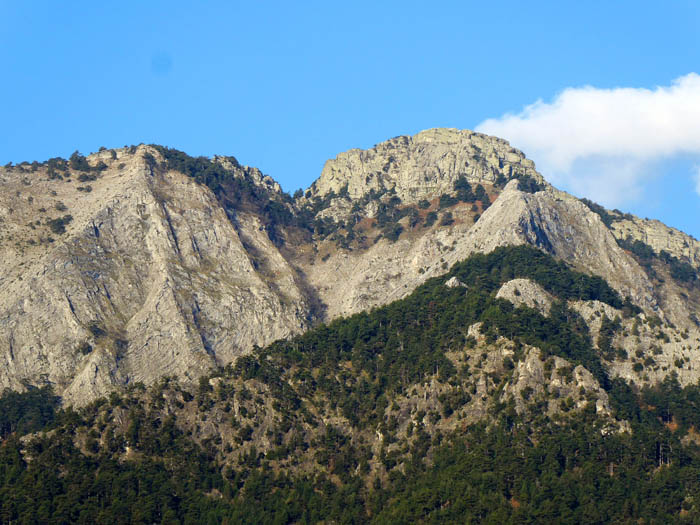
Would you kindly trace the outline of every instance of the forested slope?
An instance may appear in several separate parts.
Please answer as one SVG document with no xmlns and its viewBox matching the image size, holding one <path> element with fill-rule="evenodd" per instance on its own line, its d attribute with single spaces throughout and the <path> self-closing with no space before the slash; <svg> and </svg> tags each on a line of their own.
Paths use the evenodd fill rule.
<svg viewBox="0 0 700 525">
<path fill-rule="evenodd" d="M 0 411 L 0 518 L 3 522 L 80 523 L 309 523 L 314 522 L 363 523 L 452 522 L 517 523 L 540 522 L 694 522 L 700 519 L 700 434 L 700 387 L 680 387 L 672 376 L 654 388 L 637 389 L 612 374 L 584 319 L 570 306 L 578 302 L 609 307 L 628 320 L 645 323 L 646 315 L 620 296 L 601 278 L 584 275 L 532 247 L 512 247 L 470 257 L 441 277 L 430 279 L 405 299 L 315 328 L 295 338 L 271 344 L 202 379 L 194 390 L 169 377 L 151 387 L 133 385 L 125 395 L 115 393 L 80 410 L 54 410 L 55 400 L 47 390 L 5 395 L 0 406 L 19 408 Z M 547 313 L 496 297 L 500 287 L 516 278 L 537 284 L 553 298 Z"/>
</svg>

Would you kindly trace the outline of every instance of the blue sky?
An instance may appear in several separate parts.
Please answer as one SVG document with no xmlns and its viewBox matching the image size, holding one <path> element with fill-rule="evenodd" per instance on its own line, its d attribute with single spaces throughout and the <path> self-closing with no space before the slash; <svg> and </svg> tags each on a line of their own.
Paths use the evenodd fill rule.
<svg viewBox="0 0 700 525">
<path fill-rule="evenodd" d="M 593 1 L 581 2 L 257 2 L 20 2 L 0 0 L 0 119 L 0 163 L 36 160 L 144 142 L 164 144 L 197 155 L 228 154 L 273 176 L 288 191 L 307 186 L 319 175 L 325 160 L 351 147 L 365 148 L 391 137 L 433 127 L 496 129 L 537 162 L 544 175 L 564 189 L 643 216 L 658 218 L 700 238 L 700 143 L 676 138 L 697 132 L 674 108 L 696 106 L 696 87 L 673 91 L 674 83 L 700 71 L 700 3 L 687 1 L 664 2 Z M 576 149 L 603 128 L 645 130 L 638 142 L 622 145 L 619 157 L 602 148 Z M 577 125 L 576 144 L 550 144 L 568 133 L 545 134 L 536 115 L 526 109 L 539 100 L 554 126 Z M 616 115 L 618 94 L 642 113 L 671 91 L 672 101 L 641 124 L 627 113 Z M 595 118 L 587 103 L 608 97 L 611 120 Z M 666 141 L 656 155 L 649 155 L 649 142 L 657 136 Z M 552 161 L 564 150 L 570 163 Z M 655 131 L 657 122 L 677 132 Z M 566 100 L 585 100 L 572 110 Z"/>
</svg>

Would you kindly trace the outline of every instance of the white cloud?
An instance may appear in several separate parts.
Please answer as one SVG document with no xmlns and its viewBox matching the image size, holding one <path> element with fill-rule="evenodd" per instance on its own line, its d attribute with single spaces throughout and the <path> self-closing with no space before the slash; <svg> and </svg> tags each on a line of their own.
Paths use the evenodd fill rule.
<svg viewBox="0 0 700 525">
<path fill-rule="evenodd" d="M 539 171 L 553 183 L 611 206 L 633 201 L 642 195 L 645 180 L 655 175 L 655 170 L 661 162 L 683 156 L 700 157 L 700 74 L 690 73 L 673 81 L 670 86 L 657 87 L 653 89 L 637 88 L 598 89 L 593 87 L 567 88 L 550 103 L 539 101 L 526 107 L 518 114 L 507 114 L 499 118 L 486 120 L 476 127 L 477 131 L 505 138 L 536 162 Z M 696 180 L 700 194 L 700 172 Z"/>
</svg>

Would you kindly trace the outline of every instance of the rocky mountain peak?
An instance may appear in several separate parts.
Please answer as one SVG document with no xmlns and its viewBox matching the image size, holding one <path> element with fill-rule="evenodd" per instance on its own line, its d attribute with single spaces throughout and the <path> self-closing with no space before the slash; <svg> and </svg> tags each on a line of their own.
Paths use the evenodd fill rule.
<svg viewBox="0 0 700 525">
<path fill-rule="evenodd" d="M 381 143 L 367 150 L 353 149 L 340 154 L 334 159 L 327 161 L 319 178 L 310 188 L 313 197 L 322 197 L 332 192 L 339 194 L 346 193 L 351 199 L 359 199 L 373 190 L 378 193 L 392 191 L 405 203 L 413 203 L 452 191 L 455 181 L 462 176 L 473 183 L 503 184 L 509 179 L 529 176 L 539 183 L 545 183 L 532 162 L 520 151 L 512 147 L 505 140 L 466 130 L 436 128 L 423 131 L 413 136 L 399 136 Z"/>
<path fill-rule="evenodd" d="M 165 374 L 193 380 L 213 367 L 231 361 L 237 354 L 308 328 L 308 309 L 305 296 L 297 284 L 295 272 L 277 251 L 253 206 L 240 195 L 245 190 L 267 200 L 275 189 L 258 171 L 230 163 L 231 172 L 218 169 L 215 162 L 180 155 L 155 146 L 139 146 L 39 164 L 0 170 L 0 251 L 2 262 L 0 308 L 0 388 L 22 389 L 24 384 L 51 384 L 71 403 L 82 404 L 120 385 L 136 382 L 151 383 Z M 211 188 L 218 182 L 231 183 L 240 180 L 230 191 L 241 190 L 229 196 L 224 188 L 218 196 Z M 239 203 L 224 200 L 241 196 Z M 237 209 L 231 215 L 224 205 Z"/>
</svg>

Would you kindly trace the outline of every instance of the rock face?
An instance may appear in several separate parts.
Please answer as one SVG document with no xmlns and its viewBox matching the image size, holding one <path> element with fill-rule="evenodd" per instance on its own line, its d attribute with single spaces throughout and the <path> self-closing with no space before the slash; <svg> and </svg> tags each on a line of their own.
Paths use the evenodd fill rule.
<svg viewBox="0 0 700 525">
<path fill-rule="evenodd" d="M 435 129 L 386 141 L 367 151 L 351 150 L 330 161 L 305 196 L 291 202 L 272 179 L 225 156 L 213 160 L 255 192 L 272 197 L 279 213 L 297 217 L 271 230 L 267 204 L 228 205 L 220 196 L 177 170 L 163 168 L 162 150 L 148 146 L 99 152 L 88 159 L 92 165 L 104 164 L 101 172 L 67 170 L 58 178 L 47 165 L 0 168 L 0 389 L 51 383 L 67 402 L 81 404 L 131 382 L 151 383 L 166 374 L 192 381 L 214 366 L 223 365 L 257 346 L 303 331 L 315 320 L 326 320 L 359 312 L 406 296 L 427 279 L 444 273 L 451 265 L 476 252 L 487 252 L 504 245 L 533 244 L 583 271 L 604 277 L 619 293 L 644 310 L 644 315 L 664 323 L 668 343 L 655 343 L 658 332 L 638 329 L 639 341 L 618 334 L 616 341 L 631 356 L 637 343 L 661 365 L 640 374 L 631 359 L 611 361 L 611 369 L 638 382 L 653 381 L 671 372 L 678 360 L 696 359 L 699 339 L 700 293 L 666 279 L 658 282 L 617 241 L 631 236 L 698 267 L 700 245 L 692 238 L 658 223 L 625 216 L 606 226 L 601 217 L 577 199 L 550 186 L 534 169 L 534 164 L 503 140 L 467 131 Z M 549 296 L 534 283 L 510 281 L 498 292 L 500 297 L 548 312 Z M 460 200 L 454 184 L 463 177 L 482 191 L 477 200 Z M 596 334 L 601 322 L 595 306 L 578 308 Z M 689 363 L 679 376 L 684 383 L 697 381 L 700 375 Z M 391 211 L 390 231 L 380 221 Z M 631 319 L 623 329 L 632 332 Z"/>
<path fill-rule="evenodd" d="M 539 350 L 532 348 L 527 351 L 525 359 L 519 362 L 516 367 L 511 381 L 504 390 L 503 398 L 512 393 L 518 413 L 525 413 L 527 401 L 534 396 L 548 397 L 547 393 L 555 393 L 554 399 L 548 398 L 546 406 L 547 414 L 555 414 L 561 410 L 557 403 L 557 399 L 571 399 L 573 406 L 580 408 L 585 406 L 587 402 L 586 396 L 593 397 L 597 414 L 607 416 L 611 414 L 608 395 L 589 371 L 580 365 L 576 366 L 564 359 L 557 357 L 551 357 L 551 367 L 547 370 L 540 356 Z"/>
<path fill-rule="evenodd" d="M 327 162 L 318 180 L 311 185 L 312 195 L 325 195 L 332 191 L 339 195 L 345 186 L 351 199 L 358 199 L 372 191 L 393 190 L 402 201 L 408 203 L 450 192 L 459 175 L 473 182 L 495 183 L 501 177 L 508 179 L 526 174 L 542 182 L 542 178 L 535 170 L 534 163 L 503 140 L 466 130 L 446 129 L 431 129 L 419 133 L 413 137 L 401 136 L 382 143 L 367 151 L 355 149 L 340 154 L 334 159 Z"/>
<path fill-rule="evenodd" d="M 452 277 L 445 282 L 445 287 L 446 285 L 448 288 L 452 288 L 465 287 L 466 289 L 466 285 L 460 281 L 460 280 L 455 277 Z"/>
<path fill-rule="evenodd" d="M 528 279 L 514 279 L 504 284 L 499 290 L 496 295 L 497 298 L 501 298 L 511 301 L 516 307 L 523 305 L 537 310 L 542 314 L 548 316 L 552 301 L 552 297 L 538 284 Z"/>
<path fill-rule="evenodd" d="M 511 181 L 497 200 L 483 215 L 470 234 L 472 238 L 475 251 L 487 252 L 499 246 L 528 243 L 538 247 L 572 264 L 580 269 L 603 277 L 625 297 L 629 296 L 635 303 L 645 308 L 656 308 L 652 285 L 638 263 L 616 243 L 615 238 L 599 217 L 577 199 L 551 186 L 535 194 L 525 193 L 517 189 L 517 181 Z"/>
<path fill-rule="evenodd" d="M 672 255 L 688 262 L 696 268 L 700 268 L 700 241 L 676 229 L 667 226 L 656 220 L 652 220 L 630 217 L 612 223 L 611 228 L 616 238 L 638 240 L 650 246 L 657 253 L 665 251 Z"/>
<path fill-rule="evenodd" d="M 454 263 L 476 252 L 489 252 L 500 246 L 527 244 L 535 245 L 584 271 L 603 276 L 625 297 L 629 297 L 643 308 L 658 309 L 653 288 L 646 274 L 636 261 L 618 245 L 611 232 L 593 212 L 572 196 L 550 187 L 534 194 L 519 191 L 518 181 L 512 180 L 474 225 L 468 206 L 456 206 L 452 211 L 455 222 L 447 227 L 438 227 L 399 239 L 395 244 L 382 239 L 364 252 L 341 251 L 304 269 L 328 308 L 329 316 L 347 315 L 403 297 L 427 278 L 441 274 Z"/>
<path fill-rule="evenodd" d="M 700 346 L 700 332 L 695 324 L 682 324 L 683 328 L 661 319 L 653 313 L 643 313 L 633 317 L 625 317 L 623 312 L 598 301 L 572 301 L 569 306 L 580 314 L 588 326 L 593 340 L 606 361 L 611 373 L 634 383 L 653 383 L 661 381 L 671 373 L 675 374 L 681 384 L 691 384 L 696 382 L 700 376 L 697 357 Z M 606 345 L 601 335 L 605 321 L 611 338 Z M 610 329 L 611 320 L 617 328 Z"/>
<path fill-rule="evenodd" d="M 295 280 L 296 274 L 273 245 L 254 216 L 240 213 L 234 226 L 209 190 L 177 172 L 152 175 L 142 156 L 158 152 L 142 146 L 133 154 L 119 152 L 108 168 L 91 184 L 91 192 L 75 191 L 76 182 L 48 180 L 40 174 L 3 173 L 2 185 L 15 191 L 2 193 L 3 242 L 0 308 L 0 387 L 21 388 L 23 384 L 53 383 L 68 401 L 80 402 L 105 393 L 116 385 L 140 381 L 149 383 L 166 374 L 193 380 L 215 365 L 224 364 L 251 348 L 306 329 L 309 308 Z M 61 235 L 47 230 L 44 223 L 49 216 L 73 216 Z M 255 268 L 249 253 L 253 249 L 267 264 L 264 272 Z M 22 238 L 17 244 L 10 244 L 11 238 Z"/>
</svg>

